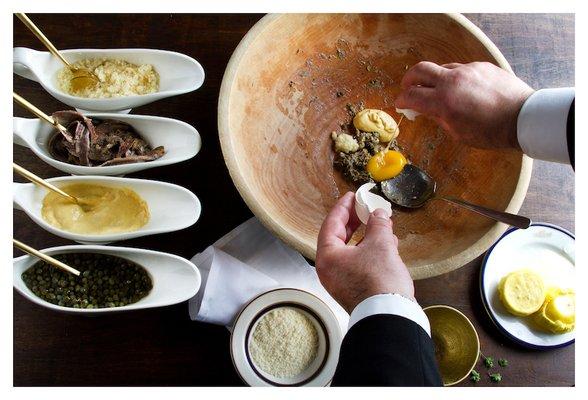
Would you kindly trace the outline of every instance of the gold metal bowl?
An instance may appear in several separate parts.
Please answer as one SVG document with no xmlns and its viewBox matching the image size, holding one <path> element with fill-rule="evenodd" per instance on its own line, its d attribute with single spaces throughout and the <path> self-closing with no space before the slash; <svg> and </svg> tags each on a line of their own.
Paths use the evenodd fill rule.
<svg viewBox="0 0 588 400">
<path fill-rule="evenodd" d="M 435 348 L 435 354 L 440 371 L 444 386 L 451 386 L 456 384 L 467 378 L 476 364 L 479 356 L 480 344 L 478 335 L 472 323 L 463 313 L 452 307 L 444 305 L 436 305 L 423 308 L 431 324 L 431 333 Z"/>
</svg>

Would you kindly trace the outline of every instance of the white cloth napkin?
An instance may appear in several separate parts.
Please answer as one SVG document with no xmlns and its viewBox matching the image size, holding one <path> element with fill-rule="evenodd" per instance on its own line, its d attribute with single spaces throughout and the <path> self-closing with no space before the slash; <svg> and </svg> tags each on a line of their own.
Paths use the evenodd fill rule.
<svg viewBox="0 0 588 400">
<path fill-rule="evenodd" d="M 320 283 L 314 267 L 308 264 L 302 255 L 288 247 L 275 237 L 255 218 L 251 218 L 220 239 L 201 253 L 194 256 L 191 261 L 199 268 L 202 278 L 202 286 L 197 295 L 189 301 L 189 311 L 191 319 L 226 326 L 231 329 L 234 319 L 243 306 L 253 298 L 268 290 L 280 287 L 287 287 L 303 289 L 312 293 L 325 302 L 335 314 L 344 333 L 347 329 L 349 316 L 344 310 L 326 291 Z"/>
</svg>

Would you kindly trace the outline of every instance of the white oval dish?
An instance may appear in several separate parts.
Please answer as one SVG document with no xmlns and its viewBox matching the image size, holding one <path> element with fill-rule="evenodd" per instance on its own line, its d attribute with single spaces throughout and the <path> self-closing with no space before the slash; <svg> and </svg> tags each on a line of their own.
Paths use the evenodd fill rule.
<svg viewBox="0 0 588 400">
<path fill-rule="evenodd" d="M 72 63 L 85 58 L 97 58 L 120 59 L 136 64 L 152 64 L 160 77 L 159 91 L 149 94 L 98 99 L 77 97 L 63 92 L 57 87 L 57 72 L 64 67 L 63 63 L 48 52 L 43 52 L 21 47 L 13 48 L 13 71 L 22 77 L 39 82 L 47 92 L 60 101 L 72 107 L 82 110 L 103 111 L 125 111 L 164 98 L 190 92 L 199 88 L 204 83 L 204 71 L 201 65 L 191 57 L 175 52 L 150 49 L 74 49 L 61 51 L 65 58 Z"/>
<path fill-rule="evenodd" d="M 340 347 L 343 335 L 339 322 L 333 312 L 322 300 L 308 292 L 297 289 L 283 288 L 268 291 L 251 300 L 242 310 L 236 318 L 231 337 L 231 354 L 234 366 L 243 381 L 251 386 L 325 386 L 329 385 L 334 375 L 338 360 Z M 317 330 L 319 343 L 317 358 L 310 364 L 309 368 L 298 376 L 290 378 L 279 378 L 271 375 L 258 368 L 249 353 L 250 336 L 262 316 L 278 307 L 285 307 L 296 308 L 308 316 Z"/>
<path fill-rule="evenodd" d="M 117 187 L 126 187 L 132 189 L 148 204 L 150 217 L 146 225 L 135 231 L 103 235 L 84 235 L 65 231 L 54 227 L 46 222 L 42 217 L 41 212 L 43 199 L 48 191 L 44 188 L 31 183 L 13 183 L 13 202 L 29 216 L 33 221 L 46 230 L 58 236 L 81 243 L 90 244 L 106 243 L 149 235 L 175 231 L 189 227 L 197 221 L 201 212 L 201 205 L 199 199 L 190 191 L 180 186 L 168 183 L 150 180 L 114 177 L 86 176 L 82 177 L 71 176 L 46 179 L 58 187 L 75 183 L 86 183 Z"/>
<path fill-rule="evenodd" d="M 146 269 L 152 279 L 153 287 L 149 294 L 137 302 L 125 306 L 93 309 L 81 309 L 59 306 L 45 301 L 37 296 L 27 287 L 22 279 L 22 273 L 34 264 L 39 261 L 36 257 L 26 255 L 13 259 L 13 284 L 16 290 L 29 300 L 51 310 L 75 314 L 99 314 L 144 309 L 173 305 L 187 300 L 196 295 L 200 287 L 201 279 L 198 269 L 189 261 L 181 257 L 166 253 L 142 249 L 91 245 L 70 245 L 46 249 L 41 251 L 49 255 L 69 253 L 98 253 L 118 256 L 134 262 Z"/>
<path fill-rule="evenodd" d="M 513 271 L 521 269 L 532 269 L 542 276 L 547 286 L 558 286 L 564 288 L 575 288 L 575 238 L 572 233 L 560 227 L 551 224 L 541 223 L 533 223 L 530 227 L 524 230 L 515 228 L 507 231 L 488 251 L 484 258 L 480 272 L 480 287 L 482 302 L 491 319 L 501 333 L 520 345 L 534 349 L 551 349 L 565 346 L 575 342 L 575 330 L 564 334 L 552 334 L 537 330 L 531 325 L 527 319 L 514 316 L 507 311 L 500 300 L 497 289 L 502 277 Z"/>
<path fill-rule="evenodd" d="M 48 142 L 56 130 L 47 123 L 38 119 L 30 119 L 17 117 L 13 117 L 13 134 L 15 143 L 30 148 L 37 156 L 50 165 L 64 172 L 75 175 L 100 175 L 104 176 L 123 175 L 147 169 L 176 163 L 187 160 L 195 156 L 201 148 L 201 138 L 197 130 L 187 123 L 173 119 L 153 116 L 98 113 L 84 114 L 89 117 L 101 119 L 115 119 L 129 124 L 154 148 L 158 146 L 164 146 L 165 154 L 156 160 L 145 162 L 99 167 L 78 166 L 57 160 L 50 155 L 48 148 Z"/>
</svg>

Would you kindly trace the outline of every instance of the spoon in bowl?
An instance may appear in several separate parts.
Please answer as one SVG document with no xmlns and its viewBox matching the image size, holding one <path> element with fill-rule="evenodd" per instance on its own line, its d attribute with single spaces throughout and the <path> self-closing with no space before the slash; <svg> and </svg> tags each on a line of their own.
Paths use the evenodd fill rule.
<svg viewBox="0 0 588 400">
<path fill-rule="evenodd" d="M 80 271 L 58 260 L 35 249 L 13 238 L 13 245 L 17 248 L 28 254 L 38 258 L 50 264 L 76 276 L 80 276 Z"/>
<path fill-rule="evenodd" d="M 13 163 L 13 170 L 23 177 L 36 184 L 44 187 L 66 198 L 72 202 L 80 206 L 83 211 L 88 211 L 92 209 L 93 204 L 87 201 L 79 199 L 67 193 L 50 183 L 41 178 L 29 171 L 15 163 Z"/>
<path fill-rule="evenodd" d="M 99 78 L 91 71 L 89 69 L 76 67 L 72 66 L 42 32 L 28 17 L 25 13 L 16 13 L 16 15 L 24 24 L 45 46 L 49 51 L 52 54 L 65 64 L 68 69 L 72 72 L 73 76 L 70 82 L 74 91 L 80 91 L 94 86 L 100 82 Z"/>
<path fill-rule="evenodd" d="M 381 190 L 385 197 L 393 203 L 400 206 L 410 208 L 417 208 L 422 207 L 428 200 L 443 200 L 470 210 L 495 220 L 501 222 L 523 229 L 528 228 L 531 223 L 530 219 L 522 216 L 494 210 L 450 197 L 445 197 L 436 195 L 436 181 L 423 170 L 411 164 L 407 164 L 399 175 L 391 179 L 385 180 L 381 182 Z"/>
<path fill-rule="evenodd" d="M 22 97 L 14 92 L 13 93 L 13 98 L 16 102 L 41 119 L 48 123 L 52 125 L 58 130 L 66 137 L 69 137 L 70 135 L 64 126 L 60 124 L 53 118 L 42 111 Z"/>
</svg>

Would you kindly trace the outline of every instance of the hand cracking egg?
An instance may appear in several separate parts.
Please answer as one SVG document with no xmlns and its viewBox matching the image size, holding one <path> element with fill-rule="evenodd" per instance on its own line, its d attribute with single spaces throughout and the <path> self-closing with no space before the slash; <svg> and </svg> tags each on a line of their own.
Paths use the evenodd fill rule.
<svg viewBox="0 0 588 400">
<path fill-rule="evenodd" d="M 392 217 L 392 210 L 391 203 L 382 197 L 369 191 L 376 185 L 372 181 L 359 187 L 355 194 L 355 210 L 359 219 L 363 224 L 367 224 L 370 214 L 379 208 L 384 210 L 387 213 L 388 217 Z"/>
</svg>

